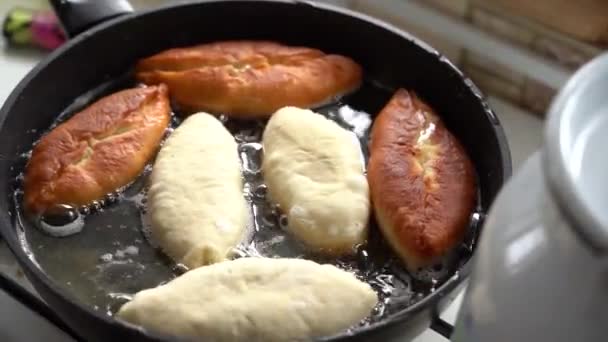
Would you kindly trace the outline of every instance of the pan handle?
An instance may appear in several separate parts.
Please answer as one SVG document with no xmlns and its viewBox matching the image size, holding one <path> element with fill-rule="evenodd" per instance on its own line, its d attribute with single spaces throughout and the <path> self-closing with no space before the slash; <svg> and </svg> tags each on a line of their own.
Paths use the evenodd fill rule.
<svg viewBox="0 0 608 342">
<path fill-rule="evenodd" d="M 132 13 L 133 9 L 128 0 L 49 0 L 54 9 L 68 37 L 73 37 L 93 26 L 106 20 L 125 14 Z"/>
<path fill-rule="evenodd" d="M 451 338 L 453 334 L 454 326 L 440 318 L 437 314 L 432 320 L 430 328 L 437 333 L 442 336 L 449 340 L 451 340 Z"/>
<path fill-rule="evenodd" d="M 72 338 L 76 341 L 83 341 L 80 337 L 60 319 L 58 315 L 45 303 L 40 299 L 19 285 L 13 280 L 2 272 L 0 272 L 0 289 L 6 292 L 11 297 L 23 305 L 30 310 L 42 317 Z"/>
</svg>

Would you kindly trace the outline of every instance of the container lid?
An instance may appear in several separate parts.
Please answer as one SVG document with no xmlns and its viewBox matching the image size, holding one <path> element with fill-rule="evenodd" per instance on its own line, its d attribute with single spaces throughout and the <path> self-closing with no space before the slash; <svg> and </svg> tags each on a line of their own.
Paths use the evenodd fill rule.
<svg viewBox="0 0 608 342">
<path fill-rule="evenodd" d="M 549 182 L 550 188 L 567 219 L 571 220 L 571 225 L 582 238 L 598 252 L 608 253 L 608 54 L 604 54 L 590 62 L 578 71 L 568 82 L 558 95 L 550 109 L 545 138 L 545 173 Z"/>
</svg>

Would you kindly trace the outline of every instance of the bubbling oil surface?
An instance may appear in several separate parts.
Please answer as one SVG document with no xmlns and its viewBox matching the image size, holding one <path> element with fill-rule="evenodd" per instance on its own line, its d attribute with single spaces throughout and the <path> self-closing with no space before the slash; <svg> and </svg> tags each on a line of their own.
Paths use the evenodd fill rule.
<svg viewBox="0 0 608 342">
<path fill-rule="evenodd" d="M 127 186 L 86 207 L 70 209 L 63 222 L 52 215 L 50 220 L 26 218 L 21 210 L 23 173 L 17 176 L 14 194 L 15 222 L 24 248 L 36 263 L 53 279 L 79 300 L 94 309 L 112 315 L 138 291 L 163 284 L 188 270 L 183 265 L 175 264 L 159 250 L 150 236 L 146 202 L 147 181 L 153 166 L 153 160 L 137 179 Z M 368 243 L 358 247 L 356 255 L 331 259 L 312 253 L 287 232 L 288 223 L 280 208 L 267 199 L 267 189 L 261 174 L 263 151 L 261 143 L 265 122 L 236 120 L 222 115 L 220 119 L 237 140 L 244 184 L 243 195 L 251 206 L 250 236 L 235 249 L 235 257 L 288 257 L 309 259 L 322 263 L 330 263 L 350 272 L 373 287 L 380 300 L 370 316 L 363 320 L 358 327 L 376 322 L 419 301 L 432 292 L 453 274 L 470 257 L 475 239 L 480 211 L 473 214 L 469 231 L 464 243 L 438 265 L 414 274 L 408 273 L 383 239 L 372 218 L 370 222 L 370 233 Z M 357 92 L 315 110 L 353 133 L 353 138 L 361 147 L 362 166 L 367 165 L 369 132 L 373 117 L 367 113 L 377 113 L 392 94 L 370 83 L 366 84 Z M 124 81 L 106 84 L 79 98 L 53 123 L 53 127 L 96 99 L 118 89 L 133 86 Z M 179 115 L 175 115 L 167 132 L 167 136 L 180 124 Z M 31 150 L 22 155 L 19 167 L 23 169 L 31 154 Z"/>
</svg>

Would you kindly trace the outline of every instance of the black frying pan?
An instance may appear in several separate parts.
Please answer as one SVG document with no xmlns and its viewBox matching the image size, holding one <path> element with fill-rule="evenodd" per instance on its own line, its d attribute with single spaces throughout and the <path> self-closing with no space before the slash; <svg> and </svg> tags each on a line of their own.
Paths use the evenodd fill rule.
<svg viewBox="0 0 608 342">
<path fill-rule="evenodd" d="M 0 112 L 0 226 L 3 237 L 23 268 L 27 276 L 49 307 L 15 287 L 2 276 L 0 283 L 8 291 L 75 336 L 90 341 L 130 340 L 149 341 L 162 339 L 126 325 L 83 303 L 64 286 L 47 274 L 45 265 L 34 262 L 23 247 L 24 228 L 17 221 L 22 219 L 14 201 L 15 179 L 23 168 L 23 155 L 61 113 L 80 96 L 103 85 L 102 90 L 120 88 L 136 60 L 168 48 L 228 39 L 257 39 L 276 40 L 287 44 L 309 46 L 351 57 L 364 67 L 367 80 L 390 90 L 402 87 L 414 90 L 437 110 L 450 130 L 460 139 L 475 164 L 480 189 L 478 209 L 481 219 L 511 172 L 511 160 L 505 136 L 498 119 L 485 102 L 480 92 L 471 81 L 439 53 L 410 35 L 380 21 L 342 9 L 304 1 L 206 1 L 174 5 L 141 13 L 132 13 L 126 1 L 112 0 L 69 1 L 55 0 L 53 4 L 72 39 L 48 57 L 26 76 L 9 97 Z M 437 318 L 470 273 L 470 258 L 478 230 L 473 221 L 470 239 L 472 250 L 461 254 L 456 266 L 437 288 L 416 302 L 350 333 L 330 338 L 336 340 L 408 340 L 430 326 L 445 336 L 449 336 L 452 327 Z M 383 94 L 370 93 L 350 103 L 355 108 L 375 114 L 388 99 L 390 91 Z M 70 268 L 67 261 L 54 267 Z"/>
</svg>

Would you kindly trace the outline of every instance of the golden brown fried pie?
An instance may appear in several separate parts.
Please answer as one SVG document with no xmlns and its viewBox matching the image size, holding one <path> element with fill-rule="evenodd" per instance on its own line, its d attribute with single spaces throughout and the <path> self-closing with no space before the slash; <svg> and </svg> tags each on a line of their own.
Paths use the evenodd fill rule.
<svg viewBox="0 0 608 342">
<path fill-rule="evenodd" d="M 278 43 L 265 41 L 228 41 L 200 45 L 192 47 L 171 49 L 139 61 L 136 67 L 136 78 L 146 84 L 164 83 L 168 85 L 172 98 L 181 109 L 192 112 L 203 111 L 247 118 L 252 117 L 268 117 L 283 106 L 294 106 L 307 108 L 322 104 L 337 96 L 350 92 L 358 88 L 362 80 L 362 71 L 360 66 L 352 60 L 343 56 L 326 54 L 322 51 L 310 48 L 285 46 Z"/>
<path fill-rule="evenodd" d="M 443 256 L 461 240 L 466 230 L 475 201 L 476 186 L 473 166 L 459 142 L 446 128 L 435 112 L 413 94 L 400 88 L 378 116 L 372 129 L 371 154 L 368 166 L 368 179 L 377 221 L 385 237 L 410 270 L 431 265 Z"/>
<path fill-rule="evenodd" d="M 167 86 L 161 85 L 149 87 L 129 89 L 104 97 L 55 128 L 41 139 L 34 149 L 30 160 L 26 168 L 24 198 L 26 209 L 33 213 L 40 213 L 53 204 L 86 205 L 131 182 L 143 169 L 145 165 L 157 150 L 170 119 L 170 111 Z"/>
</svg>

